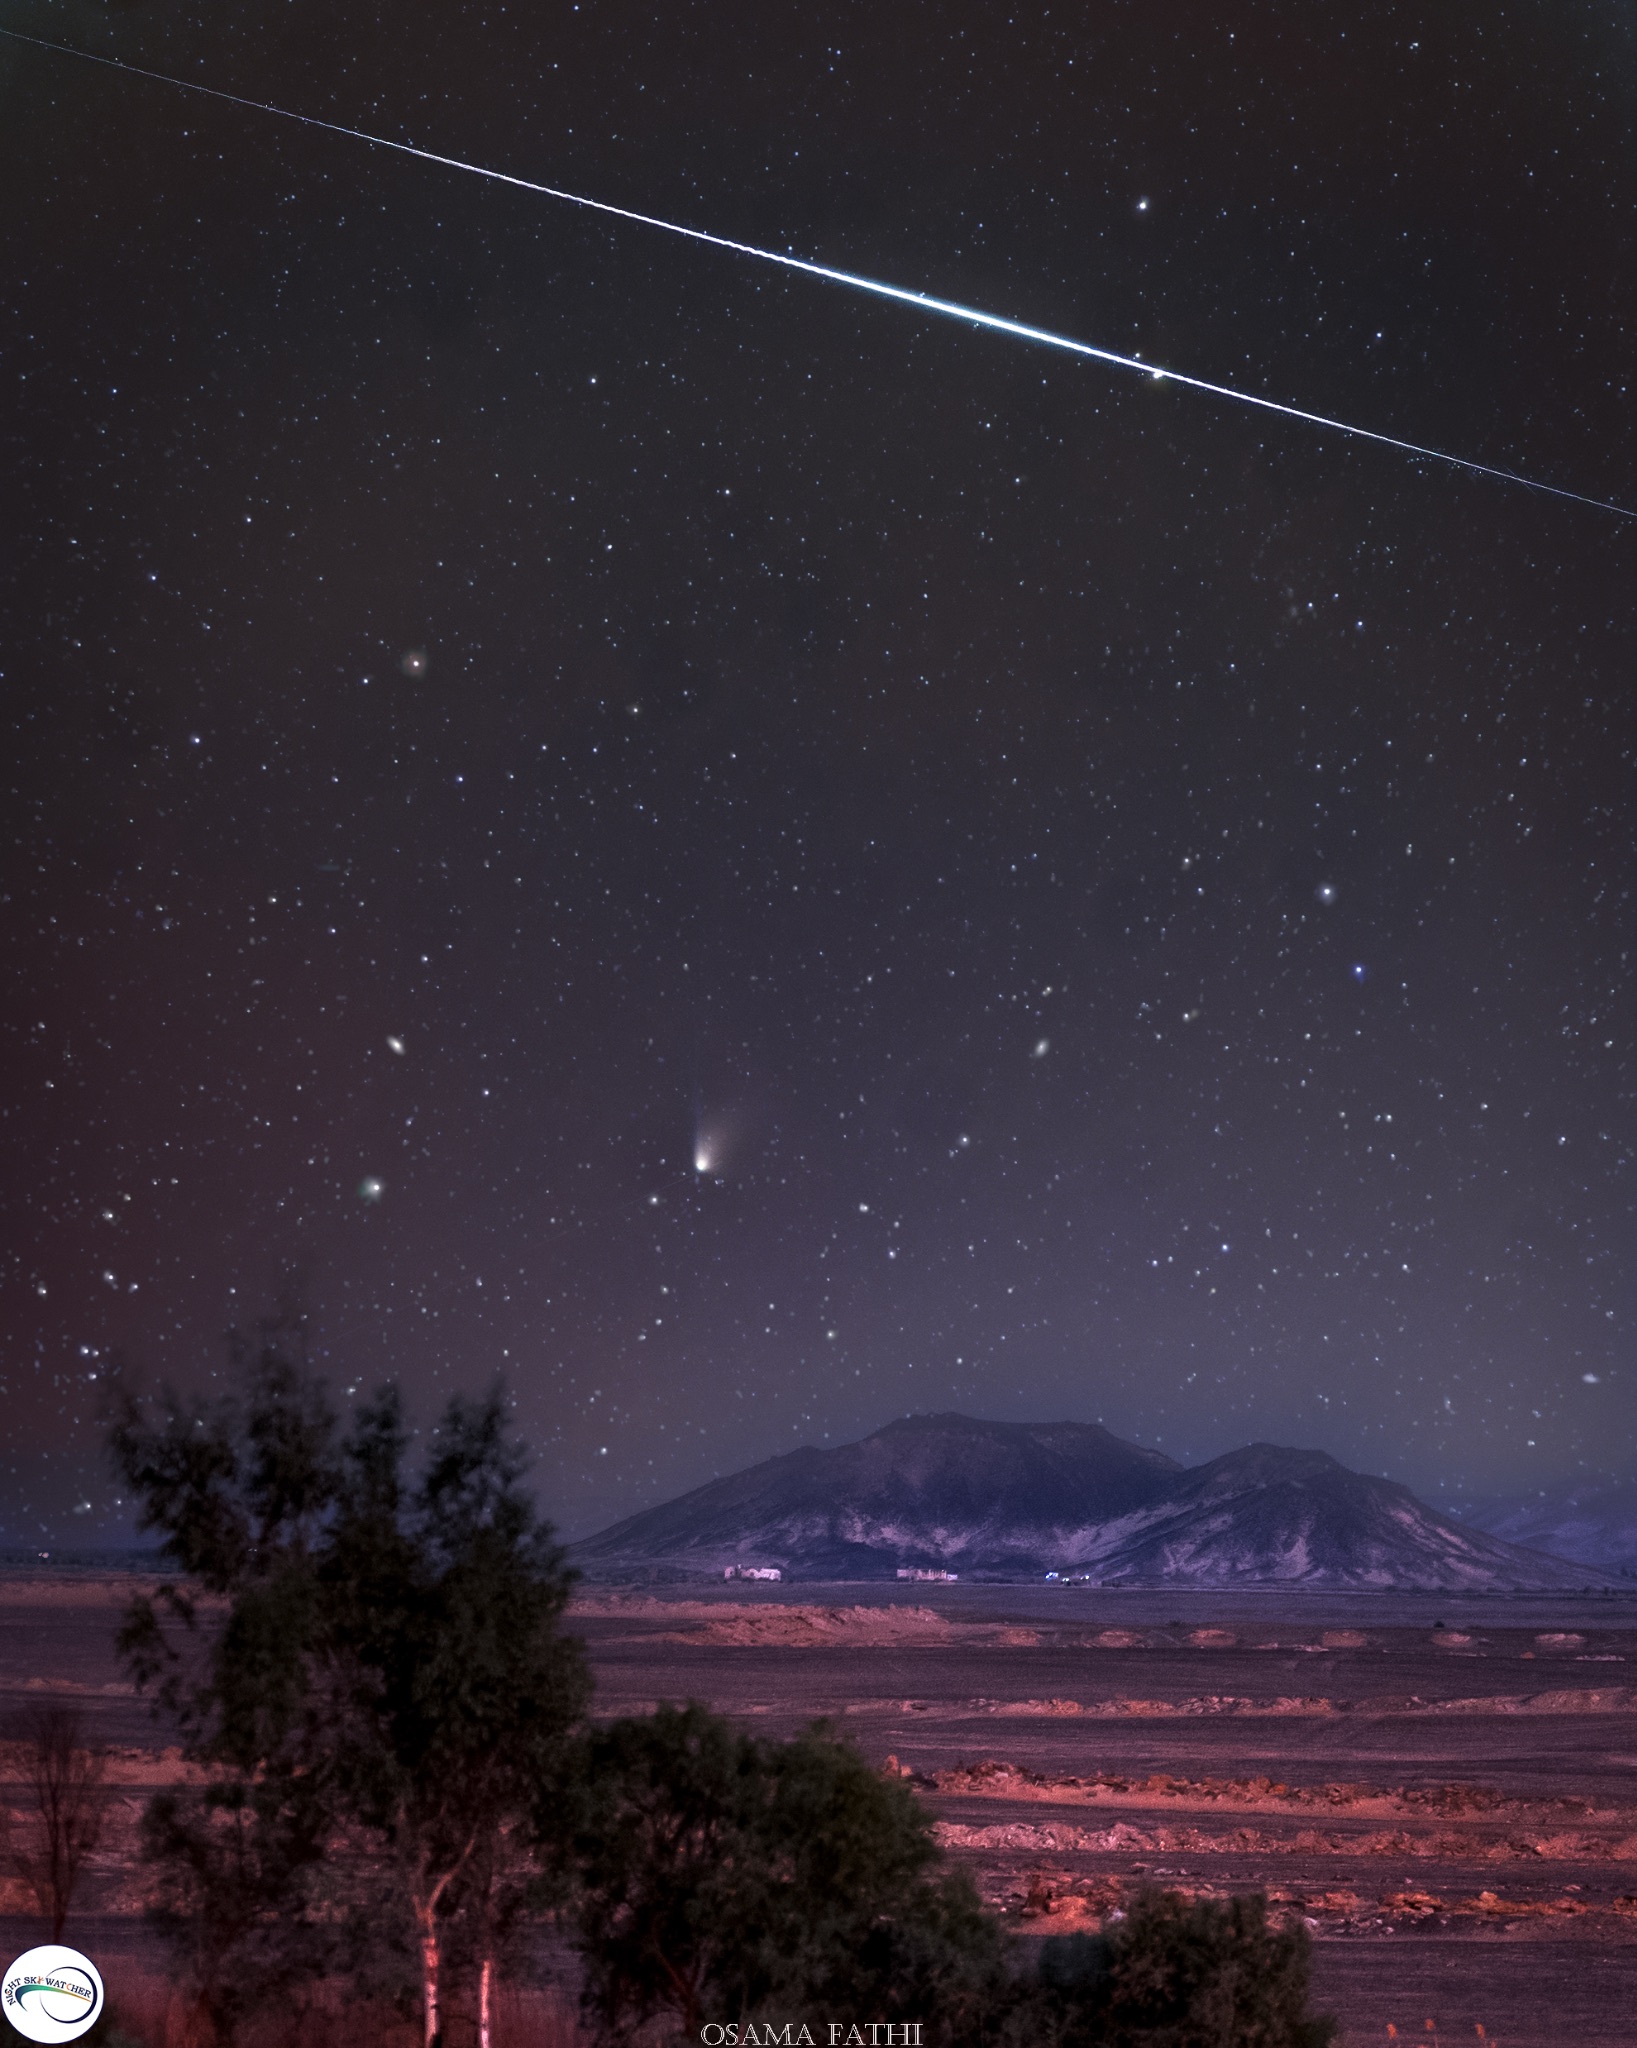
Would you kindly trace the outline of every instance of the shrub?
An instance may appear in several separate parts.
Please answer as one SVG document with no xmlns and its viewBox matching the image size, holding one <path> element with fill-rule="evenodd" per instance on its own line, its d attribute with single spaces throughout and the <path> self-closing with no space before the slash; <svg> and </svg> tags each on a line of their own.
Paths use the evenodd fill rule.
<svg viewBox="0 0 1637 2048">
<path fill-rule="evenodd" d="M 906 1786 L 885 1780 L 820 1725 L 784 1745 L 755 1740 L 695 1704 L 613 1724 L 588 1738 L 585 1758 L 586 1810 L 578 1838 L 580 1944 L 586 1967 L 586 2008 L 607 2038 L 622 2039 L 655 2016 L 670 2016 L 692 2037 L 705 2022 L 855 2013 L 881 2021 L 939 2019 L 955 2029 L 974 2024 L 999 1984 L 1002 1937 L 963 1875 L 945 1872 L 925 1817 Z"/>
<path fill-rule="evenodd" d="M 1337 2032 L 1334 2021 L 1309 2014 L 1310 1940 L 1304 1927 L 1271 1927 L 1262 1895 L 1189 1901 L 1174 1893 L 1150 1891 L 1138 1895 L 1123 1920 L 1113 1922 L 1102 1935 L 1069 1937 L 1044 1943 L 1030 2015 L 1037 2027 L 1034 2037 L 1058 2048 L 1326 2048 Z"/>
</svg>

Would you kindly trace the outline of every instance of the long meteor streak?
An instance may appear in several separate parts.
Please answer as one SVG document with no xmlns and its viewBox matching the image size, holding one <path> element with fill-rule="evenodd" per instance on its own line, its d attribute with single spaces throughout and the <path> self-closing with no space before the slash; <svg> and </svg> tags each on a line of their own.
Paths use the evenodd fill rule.
<svg viewBox="0 0 1637 2048">
<path fill-rule="evenodd" d="M 1150 363 L 969 306 L 695 228 L 396 140 L 2 27 L 0 35 L 46 50 L 94 62 L 138 77 L 361 142 L 703 244 L 1031 343 L 1211 395 L 1466 471 L 1576 502 L 1624 518 L 1637 518 L 1637 509 L 1598 499 L 1513 472 Z"/>
</svg>

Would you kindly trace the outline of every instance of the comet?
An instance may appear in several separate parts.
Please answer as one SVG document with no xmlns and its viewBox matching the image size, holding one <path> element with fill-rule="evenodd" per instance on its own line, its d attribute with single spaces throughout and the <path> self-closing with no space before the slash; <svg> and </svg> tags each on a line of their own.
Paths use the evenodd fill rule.
<svg viewBox="0 0 1637 2048">
<path fill-rule="evenodd" d="M 1573 502 L 1622 518 L 1637 519 L 1637 510 L 1519 473 L 1146 361 L 988 311 L 827 265 L 786 251 L 773 250 L 332 121 L 7 28 L 0 28 L 1 36 L 60 55 L 78 58 L 146 80 L 471 175 L 623 222 L 673 235 L 741 257 L 1045 348 L 1356 439 L 1377 444 L 1417 458 Z"/>
</svg>

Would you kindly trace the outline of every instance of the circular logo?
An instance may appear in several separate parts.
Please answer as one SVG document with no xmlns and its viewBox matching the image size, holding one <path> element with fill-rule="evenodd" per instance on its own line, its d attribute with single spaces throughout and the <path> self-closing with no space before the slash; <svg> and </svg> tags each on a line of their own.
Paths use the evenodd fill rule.
<svg viewBox="0 0 1637 2048">
<path fill-rule="evenodd" d="M 15 2030 L 30 2041 L 49 2044 L 71 2042 L 87 2032 L 103 2010 L 104 1990 L 100 1975 L 88 1958 L 70 1948 L 53 1944 L 30 1949 L 11 1963 L 0 1983 L 0 2009 Z"/>
</svg>

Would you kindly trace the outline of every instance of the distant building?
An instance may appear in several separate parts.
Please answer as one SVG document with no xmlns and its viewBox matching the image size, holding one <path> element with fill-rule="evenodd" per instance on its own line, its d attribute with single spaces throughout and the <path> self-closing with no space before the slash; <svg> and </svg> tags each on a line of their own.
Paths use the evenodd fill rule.
<svg viewBox="0 0 1637 2048">
<path fill-rule="evenodd" d="M 896 1573 L 897 1579 L 903 1581 L 952 1583 L 958 1581 L 958 1573 L 946 1570 L 899 1567 Z"/>
<path fill-rule="evenodd" d="M 747 1580 L 779 1582 L 782 1578 L 781 1568 L 752 1566 L 730 1565 L 723 1570 L 724 1580 Z"/>
</svg>

